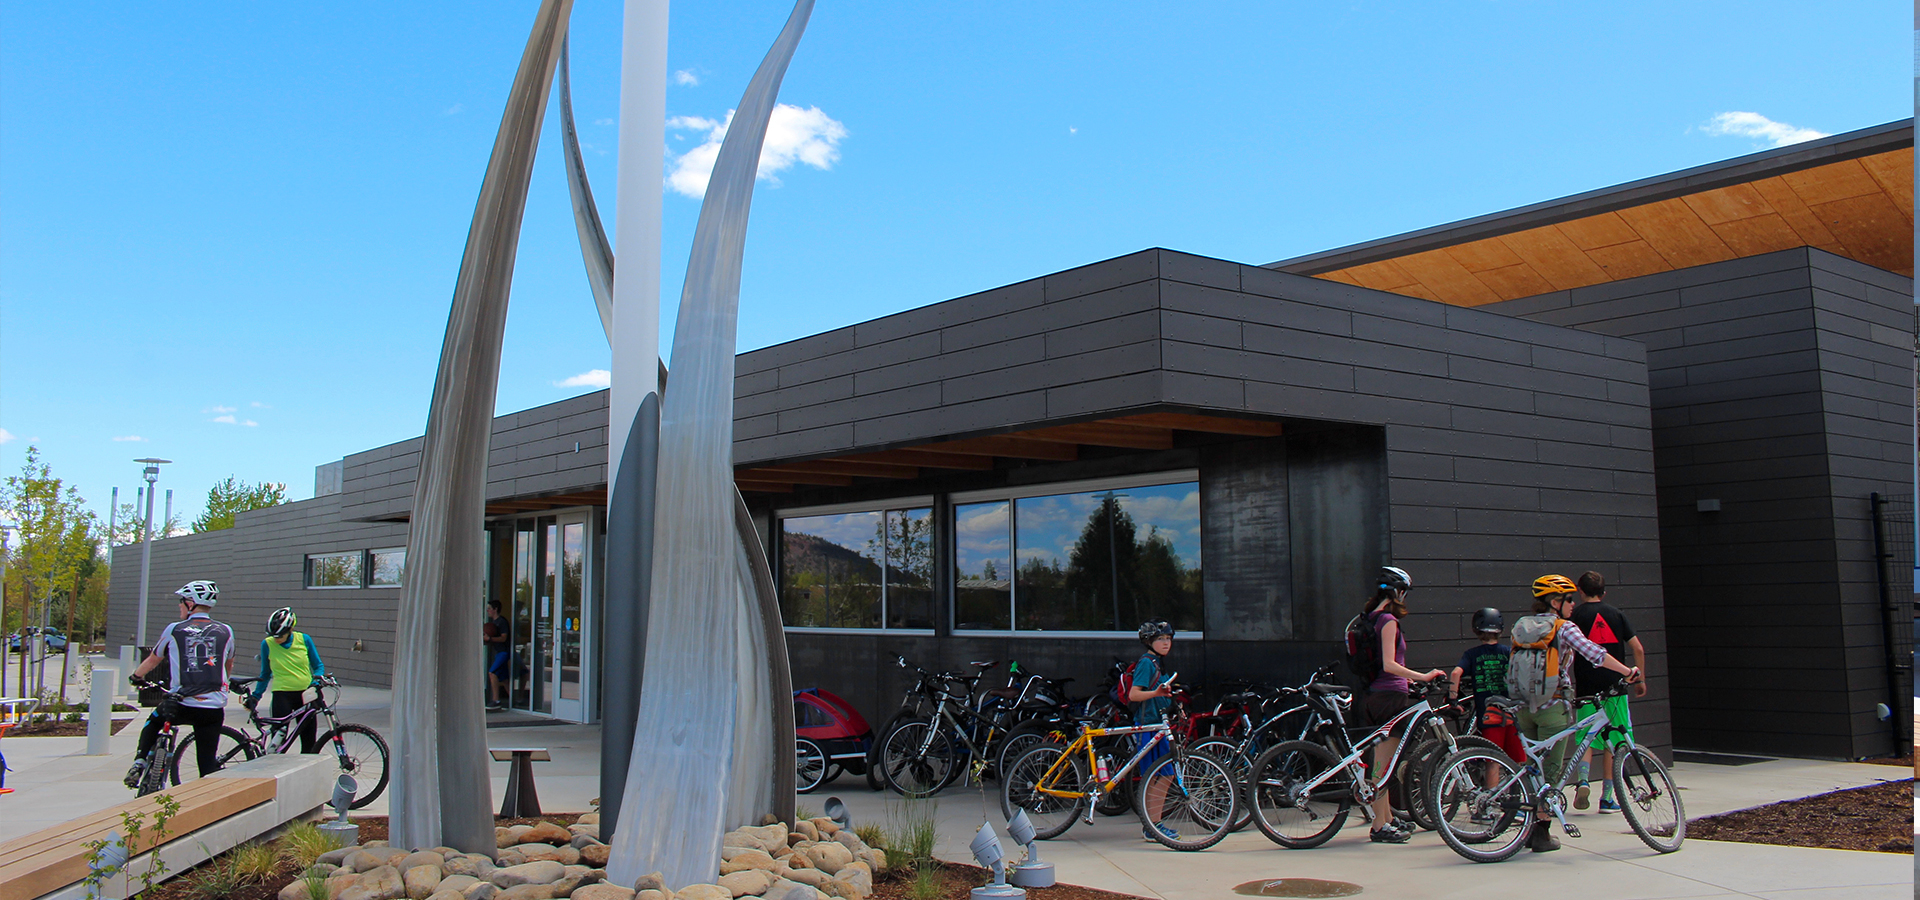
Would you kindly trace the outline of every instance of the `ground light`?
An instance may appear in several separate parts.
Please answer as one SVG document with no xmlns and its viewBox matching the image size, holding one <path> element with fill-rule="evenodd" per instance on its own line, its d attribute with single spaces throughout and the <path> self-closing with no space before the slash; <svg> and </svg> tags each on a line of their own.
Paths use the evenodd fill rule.
<svg viewBox="0 0 1920 900">
<path fill-rule="evenodd" d="M 1052 887 L 1055 883 L 1054 865 L 1039 860 L 1035 838 L 1035 832 L 1025 811 L 1018 808 L 1008 825 L 1009 836 L 1026 849 L 1026 859 L 1008 874 L 1009 883 L 1022 888 Z"/>
<path fill-rule="evenodd" d="M 971 890 L 971 900 L 1024 900 L 1026 893 L 1022 888 L 1007 884 L 1003 862 L 1004 852 L 998 837 L 988 822 L 983 823 L 969 845 L 977 864 L 993 871 L 994 881 L 988 884 Z"/>
<path fill-rule="evenodd" d="M 338 777 L 331 801 L 337 816 L 335 821 L 322 823 L 319 828 L 330 840 L 334 847 L 343 847 L 358 843 L 359 826 L 348 821 L 348 814 L 357 793 L 357 782 L 351 775 L 343 773 Z"/>
</svg>

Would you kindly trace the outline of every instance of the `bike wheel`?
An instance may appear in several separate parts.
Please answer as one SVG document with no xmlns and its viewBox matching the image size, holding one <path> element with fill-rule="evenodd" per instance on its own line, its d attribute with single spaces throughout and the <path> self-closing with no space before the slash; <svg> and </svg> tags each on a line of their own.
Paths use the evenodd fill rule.
<svg viewBox="0 0 1920 900">
<path fill-rule="evenodd" d="M 1211 847 L 1232 831 L 1232 824 L 1238 818 L 1239 790 L 1234 777 L 1227 765 L 1205 753 L 1189 751 L 1164 756 L 1144 775 L 1135 795 L 1135 807 L 1148 835 L 1163 845 L 1176 850 L 1195 851 Z"/>
<path fill-rule="evenodd" d="M 932 796 L 956 779 L 963 760 L 950 736 L 924 720 L 904 720 L 895 724 L 883 740 L 879 756 L 882 779 L 892 791 L 905 796 Z"/>
<path fill-rule="evenodd" d="M 1003 771 L 1001 781 L 1001 804 L 1004 815 L 1010 820 L 1017 810 L 1024 810 L 1039 839 L 1049 839 L 1064 833 L 1083 815 L 1090 780 L 1084 756 L 1064 758 L 1066 747 L 1046 743 L 1029 749 Z"/>
<path fill-rule="evenodd" d="M 1534 822 L 1534 803 L 1523 777 L 1515 777 L 1520 768 L 1501 749 L 1470 746 L 1445 757 L 1436 768 L 1426 801 L 1435 814 L 1439 833 L 1450 848 L 1463 857 L 1474 862 L 1498 862 L 1512 857 L 1524 844 Z"/>
<path fill-rule="evenodd" d="M 1432 780 L 1441 762 L 1453 752 L 1470 747 L 1500 750 L 1498 745 L 1487 739 L 1471 735 L 1455 737 L 1451 750 L 1444 740 L 1430 740 L 1417 747 L 1408 759 L 1404 773 L 1404 792 L 1412 820 L 1423 830 L 1437 830 L 1437 815 L 1429 802 Z"/>
<path fill-rule="evenodd" d="M 1233 778 L 1236 789 L 1239 793 L 1235 818 L 1230 827 L 1231 832 L 1241 831 L 1250 824 L 1252 819 L 1251 802 L 1248 798 L 1246 787 L 1253 760 L 1240 749 L 1239 744 L 1226 738 L 1209 738 L 1196 743 L 1189 751 L 1205 753 L 1224 764 Z"/>
<path fill-rule="evenodd" d="M 1614 754 L 1613 778 L 1616 798 L 1629 825 L 1645 844 L 1658 852 L 1669 853 L 1679 849 L 1686 833 L 1686 819 L 1682 801 L 1667 769 L 1651 751 L 1640 745 L 1616 747 Z"/>
<path fill-rule="evenodd" d="M 818 789 L 826 782 L 829 765 L 826 756 L 819 746 L 811 740 L 801 738 L 796 740 L 796 761 L 797 767 L 795 789 L 797 793 L 810 793 Z"/>
<path fill-rule="evenodd" d="M 1305 791 L 1304 784 L 1335 768 L 1339 760 L 1319 744 L 1303 741 L 1286 741 L 1271 747 L 1255 760 L 1249 773 L 1248 792 L 1253 808 L 1253 820 L 1259 830 L 1278 845 L 1292 849 L 1306 849 L 1325 843 L 1343 826 L 1353 801 L 1351 770 L 1341 769 L 1312 791 Z"/>
<path fill-rule="evenodd" d="M 356 724 L 342 724 L 319 738 L 319 753 L 333 752 L 339 761 L 341 772 L 353 776 L 357 784 L 357 792 L 351 808 L 360 809 L 371 803 L 383 793 L 389 779 L 389 750 L 383 738 L 371 728 Z"/>
<path fill-rule="evenodd" d="M 223 769 L 232 764 L 256 758 L 260 755 L 260 750 L 250 742 L 246 735 L 233 727 L 222 725 L 213 738 L 216 742 L 215 756 L 218 768 Z M 178 743 L 166 767 L 165 777 L 170 784 L 176 786 L 182 783 L 182 768 L 184 760 L 188 772 L 198 774 L 198 742 L 203 732 L 195 731 Z"/>
<path fill-rule="evenodd" d="M 1069 733 L 1069 726 L 1055 721 L 1035 719 L 1016 725 L 1001 739 L 995 761 L 995 770 L 1004 774 L 1012 763 L 1029 750 L 1044 743 L 1055 743 L 1064 746 L 1071 742 L 1073 736 Z"/>
<path fill-rule="evenodd" d="M 167 786 L 167 777 L 166 772 L 177 755 L 166 749 L 165 744 L 156 744 L 155 748 L 149 752 L 148 763 L 137 791 L 137 796 L 144 796 L 158 792 Z"/>
</svg>

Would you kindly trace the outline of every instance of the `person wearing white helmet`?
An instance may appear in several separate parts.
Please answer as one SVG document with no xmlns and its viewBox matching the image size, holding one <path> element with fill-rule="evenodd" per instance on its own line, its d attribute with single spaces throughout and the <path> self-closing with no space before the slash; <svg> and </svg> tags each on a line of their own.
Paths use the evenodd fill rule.
<svg viewBox="0 0 1920 900">
<path fill-rule="evenodd" d="M 138 683 L 163 664 L 168 665 L 167 687 L 184 695 L 176 721 L 193 727 L 199 773 L 204 776 L 218 769 L 218 738 L 228 700 L 227 685 L 233 662 L 234 636 L 231 627 L 213 620 L 210 614 L 218 600 L 219 589 L 213 581 L 193 580 L 177 590 L 180 620 L 169 624 L 161 631 L 149 656 L 136 667 L 129 678 Z M 134 766 L 127 775 L 126 785 L 137 789 L 143 778 L 146 756 L 157 739 L 162 722 L 157 709 L 149 718 L 141 734 Z"/>
</svg>

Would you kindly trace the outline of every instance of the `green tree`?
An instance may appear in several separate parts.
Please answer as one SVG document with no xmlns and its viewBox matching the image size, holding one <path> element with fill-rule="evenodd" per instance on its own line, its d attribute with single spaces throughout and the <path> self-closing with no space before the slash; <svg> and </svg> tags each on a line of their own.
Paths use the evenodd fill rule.
<svg viewBox="0 0 1920 900">
<path fill-rule="evenodd" d="M 230 476 L 210 488 L 204 513 L 193 521 L 192 529 L 196 534 L 233 527 L 235 515 L 240 512 L 274 506 L 286 502 L 284 483 L 262 482 L 255 485 L 240 481 L 234 476 Z"/>
<path fill-rule="evenodd" d="M 17 526 L 16 541 L 8 551 L 5 596 L 17 600 L 6 607 L 6 619 L 13 624 L 37 624 L 42 615 L 55 622 L 54 608 L 71 618 L 71 604 L 90 574 L 98 545 L 97 522 L 76 489 L 54 476 L 35 446 L 28 446 L 21 474 L 6 478 L 0 489 L 0 512 Z M 24 685 L 24 654 L 21 672 Z"/>
<path fill-rule="evenodd" d="M 109 542 L 113 547 L 141 543 L 144 539 L 144 506 L 136 503 L 121 503 L 114 514 Z M 182 531 L 182 522 L 178 513 L 154 526 L 154 536 L 157 540 Z M 156 503 L 156 515 L 165 517 L 163 501 Z"/>
</svg>

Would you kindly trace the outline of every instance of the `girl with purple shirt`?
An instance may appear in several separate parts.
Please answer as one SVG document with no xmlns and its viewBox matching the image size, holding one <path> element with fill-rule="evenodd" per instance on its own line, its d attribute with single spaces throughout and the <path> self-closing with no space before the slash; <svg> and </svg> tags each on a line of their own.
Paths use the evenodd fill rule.
<svg viewBox="0 0 1920 900">
<path fill-rule="evenodd" d="M 1363 719 L 1368 726 L 1376 728 L 1387 723 L 1414 703 L 1409 691 L 1411 681 L 1426 682 L 1445 677 L 1445 673 L 1436 669 L 1421 673 L 1406 667 L 1406 639 L 1399 622 L 1408 613 L 1405 599 L 1412 586 L 1410 575 L 1400 568 L 1388 566 L 1382 568 L 1375 595 L 1366 603 L 1365 611 L 1379 638 L 1382 658 L 1380 672 L 1369 686 L 1362 701 Z M 1377 793 L 1372 803 L 1374 827 L 1370 840 L 1382 843 L 1404 843 L 1411 838 L 1411 823 L 1396 821 L 1392 815 L 1393 802 L 1402 789 L 1398 781 L 1389 779 L 1389 790 Z M 1394 734 L 1376 745 L 1374 771 L 1384 770 L 1398 748 L 1400 737 Z"/>
</svg>

